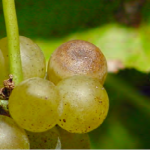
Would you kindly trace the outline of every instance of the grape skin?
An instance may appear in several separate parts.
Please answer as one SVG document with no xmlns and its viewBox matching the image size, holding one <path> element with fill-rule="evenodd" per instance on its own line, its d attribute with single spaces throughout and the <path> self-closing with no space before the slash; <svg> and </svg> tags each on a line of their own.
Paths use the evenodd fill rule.
<svg viewBox="0 0 150 150">
<path fill-rule="evenodd" d="M 98 79 L 90 78 L 92 77 L 77 75 L 79 76 L 73 76 L 69 78 L 67 78 L 59 82 L 57 86 L 59 90 L 61 101 L 59 108 L 59 120 L 58 125 L 64 129 L 70 132 L 75 133 L 85 133 L 91 131 L 99 126 L 103 121 L 105 119 L 108 112 L 109 106 L 109 101 L 107 93 L 101 84 Z"/>
<path fill-rule="evenodd" d="M 58 131 L 56 127 L 53 127 L 53 128 L 47 131 L 38 133 L 31 132 L 27 131 L 27 134 L 29 138 L 30 142 L 30 149 L 54 149 L 56 148 L 59 149 L 57 148 L 61 149 L 61 144 L 59 148 L 58 146 L 58 140 L 60 140 L 60 136 Z"/>
<path fill-rule="evenodd" d="M 98 47 L 97 47 L 91 43 L 85 41 L 79 40 L 73 40 L 63 44 L 55 50 L 51 57 L 50 58 L 48 64 L 48 70 L 47 68 L 48 74 L 48 79 L 54 83 L 56 84 L 61 80 L 68 77 L 75 75 L 85 75 L 90 76 L 94 78 L 98 78 L 103 85 L 107 75 L 107 63 L 105 58 L 103 54 Z"/>
<path fill-rule="evenodd" d="M 23 78 L 24 80 L 32 77 L 39 77 L 44 78 L 46 70 L 46 61 L 44 56 L 41 50 L 31 39 L 21 36 L 20 37 L 20 50 L 22 66 L 23 74 Z M 8 57 L 9 57 L 7 45 L 7 38 L 2 38 L 0 41 L 0 66 L 1 70 L 0 79 L 0 87 L 2 87 L 2 84 L 5 79 L 7 79 L 10 73 L 9 72 L 9 68 Z"/>
<path fill-rule="evenodd" d="M 61 138 L 62 149 L 90 149 L 90 142 L 89 135 L 87 133 L 83 134 L 71 133 L 63 129 L 58 126 L 57 128 L 58 128 Z"/>
<path fill-rule="evenodd" d="M 47 130 L 51 128 L 56 124 L 58 117 L 58 110 L 59 100 L 60 102 L 59 94 L 54 84 L 51 82 L 47 80 L 36 77 L 34 77 L 26 80 L 17 85 L 12 92 L 9 99 L 9 110 L 10 114 L 15 121 L 23 128 L 32 132 L 42 132 Z"/>
<path fill-rule="evenodd" d="M 6 116 L 0 115 L 0 149 L 29 149 L 30 147 L 29 141 L 27 136 L 24 130 L 25 129 L 20 128 L 14 121 L 12 118 Z"/>
<path fill-rule="evenodd" d="M 3 57 L 6 56 L 2 53 L 1 48 L 1 39 L 0 41 L 0 70 L 1 68 L 0 77 L 0 88 L 4 87 L 3 86 L 3 81 L 8 78 L 8 76 L 9 68 L 5 66 L 9 66 L 8 61 L 5 61 L 7 60 Z"/>
</svg>

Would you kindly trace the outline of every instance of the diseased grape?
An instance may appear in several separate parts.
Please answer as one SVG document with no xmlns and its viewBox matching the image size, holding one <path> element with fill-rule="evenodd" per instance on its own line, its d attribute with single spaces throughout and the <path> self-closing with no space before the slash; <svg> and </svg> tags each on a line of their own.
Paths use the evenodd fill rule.
<svg viewBox="0 0 150 150">
<path fill-rule="evenodd" d="M 30 149 L 30 146 L 28 138 L 25 131 L 16 124 L 12 118 L 6 116 L 0 115 L 0 149 Z"/>
<path fill-rule="evenodd" d="M 71 133 L 59 127 L 57 127 L 59 131 L 61 138 L 62 149 L 90 149 L 90 142 L 89 135 L 87 133 L 83 134 Z"/>
<path fill-rule="evenodd" d="M 75 133 L 85 133 L 91 131 L 99 126 L 104 120 L 105 119 L 108 112 L 109 106 L 109 100 L 106 92 L 104 88 L 101 84 L 98 79 L 92 78 L 91 77 L 78 75 L 79 76 L 73 76 L 65 79 L 59 82 L 57 86 L 59 90 L 61 101 L 59 108 L 59 120 L 58 124 L 64 129 L 70 132 Z"/>
<path fill-rule="evenodd" d="M 21 36 L 20 37 L 20 50 L 21 56 L 22 68 L 23 72 L 24 80 L 33 77 L 39 77 L 44 78 L 46 70 L 46 61 L 44 56 L 41 50 L 31 39 Z M 0 79 L 0 87 L 2 87 L 3 81 L 3 80 L 7 79 L 10 73 L 9 74 L 9 70 L 8 57 L 9 57 L 7 43 L 7 38 L 4 38 L 0 40 L 0 66 L 1 70 Z"/>
<path fill-rule="evenodd" d="M 58 108 L 59 102 L 60 100 L 58 91 L 53 83 L 47 80 L 41 78 L 35 77 L 26 80 L 17 85 L 12 92 L 9 99 L 9 108 L 10 114 L 15 121 L 23 128 L 30 131 L 35 132 L 42 132 L 54 127 L 58 119 Z"/>
<path fill-rule="evenodd" d="M 97 47 L 91 43 L 85 41 L 79 40 L 73 40 L 63 44 L 55 50 L 50 59 L 48 63 L 48 70 L 47 68 L 48 74 L 48 79 L 54 83 L 56 84 L 61 80 L 68 77 L 75 75 L 85 75 L 90 76 L 94 78 L 98 78 L 102 84 L 104 83 L 107 73 L 107 63 L 105 58 L 103 54 L 98 47 Z"/>
<path fill-rule="evenodd" d="M 59 144 L 60 136 L 58 131 L 56 127 L 53 127 L 53 128 L 47 131 L 38 133 L 32 132 L 27 131 L 27 134 L 29 138 L 30 142 L 30 149 L 57 149 L 55 148 L 59 149 L 57 148 L 61 149 L 61 144 Z"/>
</svg>

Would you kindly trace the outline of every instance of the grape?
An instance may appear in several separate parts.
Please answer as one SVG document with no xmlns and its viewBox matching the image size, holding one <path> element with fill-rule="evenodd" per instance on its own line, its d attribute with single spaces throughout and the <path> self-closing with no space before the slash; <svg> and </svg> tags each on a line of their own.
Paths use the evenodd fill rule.
<svg viewBox="0 0 150 150">
<path fill-rule="evenodd" d="M 41 50 L 33 41 L 28 38 L 21 36 L 20 37 L 20 49 L 22 65 L 24 80 L 28 78 L 35 77 L 39 77 L 44 78 L 46 70 L 46 61 L 43 54 Z M 8 57 L 9 57 L 8 53 L 7 42 L 7 38 L 4 38 L 0 40 L 0 66 L 1 70 L 0 79 L 0 84 L 2 87 L 3 80 L 7 79 L 10 73 L 9 74 L 9 70 Z"/>
<path fill-rule="evenodd" d="M 61 146 L 60 144 L 60 147 L 56 147 L 58 146 L 58 140 L 60 140 L 60 136 L 58 131 L 56 127 L 53 127 L 53 128 L 47 131 L 39 133 L 36 133 L 27 131 L 27 134 L 29 138 L 30 142 L 30 148 L 33 149 L 52 149 L 59 148 L 60 150 Z"/>
<path fill-rule="evenodd" d="M 98 78 L 102 84 L 104 83 L 107 73 L 107 63 L 105 58 L 99 48 L 92 44 L 88 42 L 80 40 L 73 40 L 63 44 L 59 47 L 56 50 L 52 55 L 48 63 L 48 70 L 47 68 L 48 74 L 48 79 L 54 83 L 56 84 L 61 80 L 68 77 L 75 75 L 80 75 L 78 74 L 90 76 L 96 78 Z"/>
<path fill-rule="evenodd" d="M 0 88 L 4 87 L 3 86 L 3 81 L 8 78 L 8 76 L 7 72 L 9 72 L 8 68 L 9 70 L 9 68 L 5 66 L 9 66 L 7 61 L 5 61 L 3 54 L 1 50 L 1 40 L 0 42 L 0 70 L 1 68 L 0 77 Z"/>
<path fill-rule="evenodd" d="M 69 78 L 67 78 L 59 82 L 57 86 L 59 90 L 60 94 L 61 102 L 59 108 L 59 120 L 58 124 L 64 129 L 70 132 L 75 133 L 85 133 L 90 131 L 96 128 L 102 123 L 106 116 L 108 111 L 109 105 L 109 100 L 107 94 L 105 90 L 98 79 L 93 78 L 86 76 L 80 75 L 76 75 L 78 76 L 73 76 Z"/>
<path fill-rule="evenodd" d="M 6 116 L 0 115 L 0 149 L 29 149 L 30 147 L 28 138 L 24 130 L 25 129 L 20 128 L 14 121 L 12 118 Z"/>
<path fill-rule="evenodd" d="M 35 132 L 42 132 L 47 130 L 51 128 L 56 124 L 58 117 L 58 110 L 59 100 L 60 102 L 59 94 L 54 84 L 51 82 L 47 80 L 38 77 L 34 77 L 26 80 L 17 85 L 12 92 L 9 99 L 9 108 L 10 114 L 15 121 L 23 128 L 30 131 Z"/>
<path fill-rule="evenodd" d="M 68 132 L 65 130 L 59 127 L 58 128 L 61 138 L 62 149 L 90 149 L 90 141 L 89 137 L 87 133 L 83 134 L 72 133 Z"/>
</svg>

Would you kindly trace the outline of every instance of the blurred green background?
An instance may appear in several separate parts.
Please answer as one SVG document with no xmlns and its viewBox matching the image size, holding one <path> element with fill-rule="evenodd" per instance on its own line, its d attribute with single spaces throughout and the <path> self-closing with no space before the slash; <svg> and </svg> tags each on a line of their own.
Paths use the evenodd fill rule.
<svg viewBox="0 0 150 150">
<path fill-rule="evenodd" d="M 106 83 L 104 85 L 108 93 L 110 100 L 110 109 L 107 117 L 103 124 L 97 129 L 89 133 L 91 140 L 92 148 L 97 149 L 146 149 L 150 148 L 150 67 L 150 0 L 71 0 L 25 0 L 27 1 L 20 0 L 16 0 L 16 5 L 18 20 L 20 35 L 22 35 L 30 38 L 40 46 L 44 53 L 47 60 L 47 62 L 52 52 L 61 44 L 69 40 L 76 39 L 86 40 L 98 46 L 102 51 L 106 57 L 108 62 L 108 68 L 109 72 Z M 5 37 L 6 36 L 4 19 L 2 9 L 2 5 L 0 5 L 0 38 Z"/>
</svg>

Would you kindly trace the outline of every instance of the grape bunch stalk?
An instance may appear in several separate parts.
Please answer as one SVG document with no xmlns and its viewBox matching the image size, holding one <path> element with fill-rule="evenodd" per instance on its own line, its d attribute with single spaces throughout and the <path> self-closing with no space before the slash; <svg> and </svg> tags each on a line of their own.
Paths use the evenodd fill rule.
<svg viewBox="0 0 150 150">
<path fill-rule="evenodd" d="M 90 149 L 90 141 L 88 133 L 101 125 L 108 114 L 109 106 L 109 99 L 106 91 L 103 85 L 107 76 L 107 63 L 105 57 L 99 48 L 93 44 L 89 42 L 81 40 L 74 40 L 66 42 L 58 47 L 51 56 L 46 69 L 46 61 L 42 51 L 37 44 L 36 44 L 30 39 L 23 36 L 19 36 L 16 17 L 15 13 L 14 0 L 3 0 L 3 6 L 7 33 L 7 37 L 0 39 L 0 66 L 1 70 L 0 79 L 1 96 L 8 106 L 6 114 L 0 112 L 0 149 L 66 149 Z M 4 88 L 2 85 L 3 81 L 7 82 Z M 0 103 L 0 110 L 5 108 Z M 11 77 L 7 80 L 6 80 L 9 76 Z"/>
</svg>

